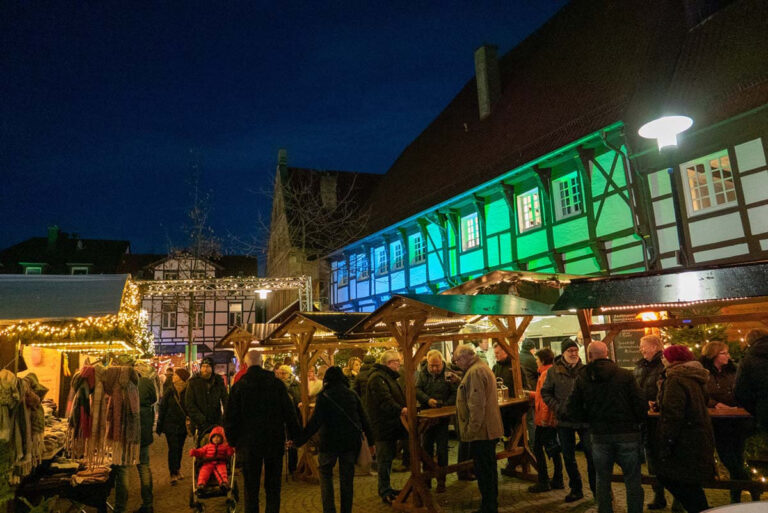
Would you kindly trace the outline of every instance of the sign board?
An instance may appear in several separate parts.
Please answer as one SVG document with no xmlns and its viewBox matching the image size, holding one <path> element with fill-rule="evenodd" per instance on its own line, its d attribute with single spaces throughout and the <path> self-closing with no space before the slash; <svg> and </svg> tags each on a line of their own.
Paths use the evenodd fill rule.
<svg viewBox="0 0 768 513">
<path fill-rule="evenodd" d="M 644 330 L 623 330 L 615 337 L 613 342 L 614 360 L 620 367 L 633 368 L 637 360 L 640 358 L 639 347 L 640 340 L 645 334 Z M 636 320 L 634 314 L 611 315 L 611 323 L 627 322 Z"/>
</svg>

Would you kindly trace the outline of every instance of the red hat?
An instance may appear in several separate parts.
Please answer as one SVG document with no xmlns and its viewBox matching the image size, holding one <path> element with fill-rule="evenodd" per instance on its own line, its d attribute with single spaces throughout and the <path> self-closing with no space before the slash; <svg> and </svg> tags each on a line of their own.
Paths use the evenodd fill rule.
<svg viewBox="0 0 768 513">
<path fill-rule="evenodd" d="M 694 356 L 691 350 L 687 346 L 683 345 L 672 345 L 663 350 L 663 354 L 664 358 L 670 363 L 681 362 L 685 362 L 694 360 Z"/>
</svg>

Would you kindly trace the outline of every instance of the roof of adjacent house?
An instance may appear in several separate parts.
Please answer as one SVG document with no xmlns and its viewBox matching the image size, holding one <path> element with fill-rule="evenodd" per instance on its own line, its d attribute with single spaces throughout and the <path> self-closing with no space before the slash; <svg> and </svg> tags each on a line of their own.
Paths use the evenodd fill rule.
<svg viewBox="0 0 768 513">
<path fill-rule="evenodd" d="M 43 273 L 48 274 L 70 274 L 72 265 L 83 265 L 89 267 L 89 274 L 108 274 L 117 272 L 118 267 L 124 255 L 129 251 L 130 242 L 121 240 L 87 239 L 77 237 L 76 235 L 59 232 L 57 237 L 51 246 L 47 237 L 33 237 L 0 251 L 0 274 L 17 274 L 25 272 L 21 263 L 33 263 L 46 264 Z"/>
<path fill-rule="evenodd" d="M 501 96 L 488 118 L 479 120 L 476 80 L 474 76 L 426 129 L 401 153 L 372 194 L 369 204 L 372 212 L 364 234 L 371 234 L 404 220 L 586 136 L 620 121 L 632 127 L 655 116 L 657 110 L 685 103 L 700 123 L 712 123 L 768 102 L 768 32 L 764 28 L 768 5 L 760 0 L 736 0 L 713 14 L 692 2 L 647 2 L 643 0 L 576 0 L 567 5 L 537 31 L 499 59 Z M 699 21 L 700 14 L 712 14 Z"/>
<path fill-rule="evenodd" d="M 258 260 L 256 256 L 240 255 L 221 255 L 205 260 L 216 267 L 216 277 L 258 276 Z M 164 254 L 125 254 L 118 268 L 118 272 L 127 273 L 138 279 L 154 279 L 153 268 L 162 262 L 176 256 Z"/>
</svg>

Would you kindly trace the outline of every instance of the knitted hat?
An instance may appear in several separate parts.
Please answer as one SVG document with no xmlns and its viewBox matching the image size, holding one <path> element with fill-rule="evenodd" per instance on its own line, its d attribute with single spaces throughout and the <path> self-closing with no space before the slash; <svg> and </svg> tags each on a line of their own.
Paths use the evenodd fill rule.
<svg viewBox="0 0 768 513">
<path fill-rule="evenodd" d="M 694 355 L 688 347 L 684 345 L 672 345 L 663 350 L 663 354 L 664 358 L 670 363 L 681 362 L 685 362 L 694 360 Z"/>
<path fill-rule="evenodd" d="M 182 381 L 186 382 L 190 377 L 190 373 L 187 369 L 182 367 L 183 368 L 176 368 L 175 373 Z"/>
<path fill-rule="evenodd" d="M 573 347 L 577 347 L 578 349 L 578 344 L 574 341 L 571 339 L 565 339 L 561 344 L 561 352 L 564 353 L 569 349 Z"/>
<path fill-rule="evenodd" d="M 202 359 L 201 366 L 204 365 L 208 365 L 212 367 L 212 369 L 215 365 L 213 359 L 210 357 L 206 357 Z"/>
</svg>

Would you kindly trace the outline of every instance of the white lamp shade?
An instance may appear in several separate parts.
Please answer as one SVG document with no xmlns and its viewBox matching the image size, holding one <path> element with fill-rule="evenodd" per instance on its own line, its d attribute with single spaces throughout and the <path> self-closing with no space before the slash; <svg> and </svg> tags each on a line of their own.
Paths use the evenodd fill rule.
<svg viewBox="0 0 768 513">
<path fill-rule="evenodd" d="M 640 128 L 638 133 L 641 137 L 649 139 L 656 139 L 660 150 L 664 148 L 677 145 L 677 135 L 692 127 L 693 121 L 690 117 L 676 115 L 674 116 L 665 116 L 647 123 Z"/>
</svg>

